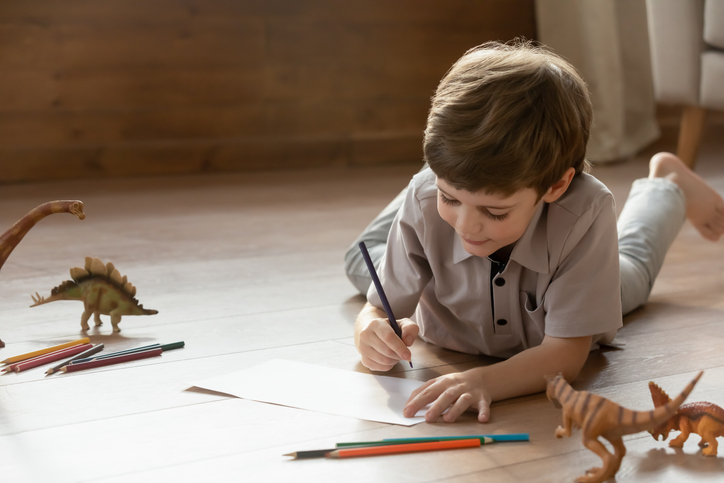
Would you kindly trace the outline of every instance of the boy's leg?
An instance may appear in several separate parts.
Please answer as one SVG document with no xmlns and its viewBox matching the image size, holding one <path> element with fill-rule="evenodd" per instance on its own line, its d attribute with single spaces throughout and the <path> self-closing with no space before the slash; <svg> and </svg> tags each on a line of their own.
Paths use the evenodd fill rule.
<svg viewBox="0 0 724 483">
<path fill-rule="evenodd" d="M 394 219 L 402 204 L 408 188 L 404 188 L 395 198 L 365 229 L 349 248 L 345 255 L 345 271 L 349 279 L 361 294 L 366 295 L 369 287 L 372 282 L 370 274 L 359 249 L 358 244 L 364 241 L 373 263 L 377 269 L 386 249 L 387 239 Z"/>
<path fill-rule="evenodd" d="M 674 155 L 660 152 L 651 159 L 649 178 L 635 181 L 628 199 L 618 221 L 622 306 L 624 315 L 647 302 L 655 280 L 663 263 L 666 253 L 676 237 L 685 219 L 689 220 L 706 239 L 717 240 L 724 232 L 724 199 Z"/>
</svg>

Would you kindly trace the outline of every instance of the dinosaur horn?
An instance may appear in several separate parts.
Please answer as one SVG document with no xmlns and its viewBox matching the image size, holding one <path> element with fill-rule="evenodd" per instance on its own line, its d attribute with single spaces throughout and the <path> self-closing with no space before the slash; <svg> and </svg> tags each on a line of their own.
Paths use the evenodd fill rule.
<svg viewBox="0 0 724 483">
<path fill-rule="evenodd" d="M 649 387 L 654 404 L 654 407 L 658 407 L 667 404 L 671 399 L 669 395 L 664 391 L 656 384 L 652 381 L 649 382 Z"/>
</svg>

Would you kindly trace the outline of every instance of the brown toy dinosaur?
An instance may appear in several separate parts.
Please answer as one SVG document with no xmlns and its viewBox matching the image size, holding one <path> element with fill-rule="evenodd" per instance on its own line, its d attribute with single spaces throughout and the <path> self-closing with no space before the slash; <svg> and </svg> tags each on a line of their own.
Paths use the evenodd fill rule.
<svg viewBox="0 0 724 483">
<path fill-rule="evenodd" d="M 665 442 L 671 430 L 682 432 L 676 438 L 669 442 L 670 447 L 682 447 L 692 432 L 702 437 L 699 446 L 704 448 L 701 452 L 707 456 L 716 456 L 718 449 L 717 437 L 724 436 L 724 409 L 712 403 L 706 402 L 695 402 L 682 405 L 667 421 L 649 431 L 657 442 L 662 435 Z M 649 382 L 649 387 L 655 407 L 659 407 L 668 403 L 671 399 L 660 387 L 653 382 Z"/>
<path fill-rule="evenodd" d="M 0 237 L 0 267 L 1 269 L 10 254 L 31 228 L 39 221 L 49 215 L 57 213 L 70 213 L 75 215 L 81 220 L 85 218 L 83 210 L 83 202 L 76 200 L 62 200 L 60 201 L 53 201 L 42 204 L 29 212 Z M 0 348 L 6 346 L 0 339 Z"/>
<path fill-rule="evenodd" d="M 686 387 L 678 397 L 651 411 L 631 411 L 603 397 L 584 391 L 575 391 L 565 380 L 561 374 L 554 377 L 547 375 L 547 395 L 554 405 L 563 409 L 563 426 L 559 426 L 555 432 L 555 437 L 571 436 L 571 429 L 574 424 L 582 429 L 582 437 L 584 446 L 598 455 L 604 464 L 601 468 L 592 468 L 583 476 L 575 480 L 580 483 L 600 483 L 615 475 L 626 452 L 621 436 L 654 428 L 671 417 L 689 394 L 703 373 L 701 371 Z M 610 453 L 599 439 L 603 437 L 613 445 L 614 454 Z"/>
</svg>

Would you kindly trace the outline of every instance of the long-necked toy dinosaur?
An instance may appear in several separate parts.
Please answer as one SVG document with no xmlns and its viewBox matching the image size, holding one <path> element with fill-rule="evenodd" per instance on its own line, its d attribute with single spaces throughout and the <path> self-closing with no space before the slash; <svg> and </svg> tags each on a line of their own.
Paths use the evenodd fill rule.
<svg viewBox="0 0 724 483">
<path fill-rule="evenodd" d="M 547 377 L 547 395 L 556 407 L 563 407 L 563 426 L 559 426 L 555 432 L 555 437 L 571 436 L 572 425 L 582 428 L 583 445 L 598 455 L 602 460 L 602 467 L 589 469 L 586 474 L 576 479 L 577 483 L 600 483 L 614 476 L 618 470 L 626 451 L 622 438 L 625 435 L 652 429 L 668 420 L 687 397 L 703 373 L 701 371 L 676 398 L 650 411 L 631 411 L 603 397 L 584 391 L 575 391 L 560 374 L 554 377 Z M 610 453 L 598 437 L 608 440 L 614 448 L 614 454 Z"/>
<path fill-rule="evenodd" d="M 110 262 L 105 264 L 97 258 L 85 257 L 85 268 L 76 267 L 70 270 L 71 279 L 52 289 L 50 297 L 45 298 L 37 294 L 32 297 L 34 302 L 32 307 L 59 300 L 78 300 L 84 302 L 84 311 L 81 317 L 81 326 L 84 331 L 89 329 L 88 320 L 93 314 L 96 327 L 102 325 L 100 315 L 110 315 L 114 333 L 120 331 L 119 324 L 122 316 L 139 315 L 155 315 L 158 311 L 144 308 L 135 297 L 136 289 Z"/>
<path fill-rule="evenodd" d="M 59 200 L 45 203 L 38 206 L 29 212 L 16 223 L 0 237 L 0 267 L 1 269 L 10 254 L 33 226 L 42 219 L 49 215 L 57 213 L 68 213 L 76 215 L 81 220 L 85 218 L 83 210 L 83 202 L 76 200 Z M 5 346 L 1 339 L 0 341 L 0 348 Z"/>
<path fill-rule="evenodd" d="M 661 435 L 665 441 L 671 431 L 680 431 L 681 434 L 668 443 L 670 447 L 682 447 L 692 432 L 702 437 L 698 445 L 705 448 L 701 452 L 706 456 L 716 456 L 718 451 L 717 437 L 724 436 L 724 409 L 712 403 L 706 402 L 694 402 L 681 405 L 672 417 L 662 424 L 654 428 L 650 433 L 658 441 Z M 660 387 L 652 382 L 648 382 L 655 408 L 667 404 L 671 399 Z"/>
</svg>

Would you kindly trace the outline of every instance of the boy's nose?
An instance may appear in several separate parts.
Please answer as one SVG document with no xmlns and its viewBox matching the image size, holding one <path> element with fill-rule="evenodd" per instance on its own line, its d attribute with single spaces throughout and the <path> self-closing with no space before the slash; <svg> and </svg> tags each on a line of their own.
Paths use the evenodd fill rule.
<svg viewBox="0 0 724 483">
<path fill-rule="evenodd" d="M 457 229 L 458 233 L 463 234 L 474 235 L 479 233 L 483 227 L 482 221 L 476 213 L 471 213 L 467 210 L 463 210 L 458 217 L 456 229 Z"/>
</svg>

